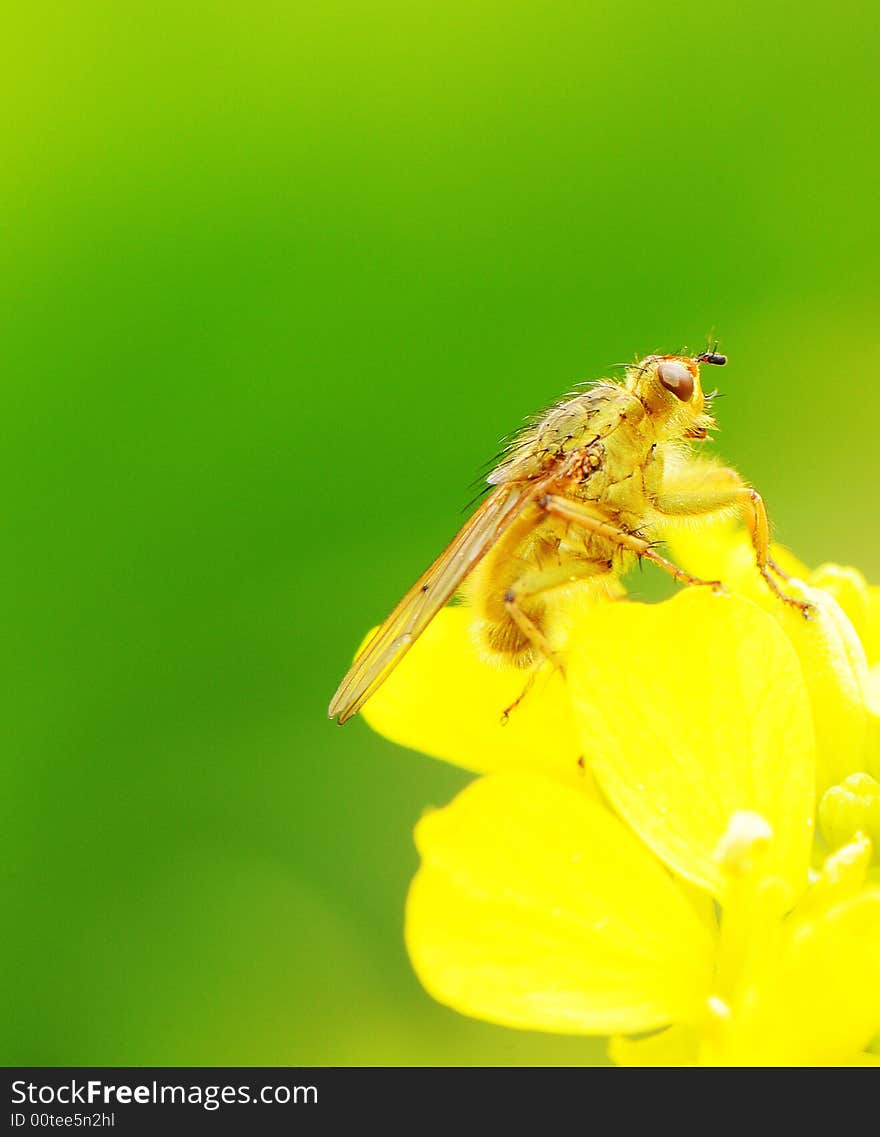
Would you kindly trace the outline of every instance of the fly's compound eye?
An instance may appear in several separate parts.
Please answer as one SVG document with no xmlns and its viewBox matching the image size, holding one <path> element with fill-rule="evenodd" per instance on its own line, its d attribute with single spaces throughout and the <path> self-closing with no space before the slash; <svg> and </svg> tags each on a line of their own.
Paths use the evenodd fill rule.
<svg viewBox="0 0 880 1137">
<path fill-rule="evenodd" d="M 666 361 L 659 364 L 657 374 L 661 384 L 681 401 L 686 402 L 691 399 L 694 389 L 694 378 L 690 371 L 681 363 Z"/>
</svg>

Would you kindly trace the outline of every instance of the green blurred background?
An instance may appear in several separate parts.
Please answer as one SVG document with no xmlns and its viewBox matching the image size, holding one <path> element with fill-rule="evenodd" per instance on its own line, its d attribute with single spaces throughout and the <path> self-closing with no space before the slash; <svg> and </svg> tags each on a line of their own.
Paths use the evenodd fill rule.
<svg viewBox="0 0 880 1137">
<path fill-rule="evenodd" d="M 429 1001 L 410 973 L 401 940 L 402 901 L 415 864 L 410 828 L 425 805 L 447 801 L 466 775 L 376 739 L 360 721 L 340 730 L 325 719 L 325 707 L 356 643 L 456 530 L 472 479 L 501 436 L 570 386 L 640 352 L 703 346 L 714 332 L 729 355 L 718 448 L 765 492 L 780 536 L 809 561 L 850 560 L 880 580 L 880 539 L 876 526 L 878 301 L 877 7 L 873 4 L 657 3 L 151 3 L 9 4 L 2 43 L 2 230 L 0 280 L 3 772 L 3 1062 L 30 1064 L 529 1064 L 601 1062 L 600 1044 L 505 1031 L 458 1017 Z"/>
</svg>

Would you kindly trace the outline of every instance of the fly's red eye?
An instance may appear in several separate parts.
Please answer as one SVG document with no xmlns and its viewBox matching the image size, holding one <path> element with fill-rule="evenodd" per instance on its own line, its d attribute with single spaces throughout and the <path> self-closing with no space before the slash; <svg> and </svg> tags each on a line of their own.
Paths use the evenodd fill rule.
<svg viewBox="0 0 880 1137">
<path fill-rule="evenodd" d="M 680 363 L 669 361 L 658 364 L 657 374 L 661 384 L 681 401 L 686 402 L 691 399 L 694 389 L 694 379 L 687 367 Z"/>
</svg>

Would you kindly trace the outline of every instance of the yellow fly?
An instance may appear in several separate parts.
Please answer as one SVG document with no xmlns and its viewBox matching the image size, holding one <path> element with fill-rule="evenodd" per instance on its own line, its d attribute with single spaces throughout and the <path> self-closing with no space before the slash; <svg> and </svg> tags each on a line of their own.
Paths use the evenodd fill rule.
<svg viewBox="0 0 880 1137">
<path fill-rule="evenodd" d="M 581 581 L 611 583 L 637 558 L 648 558 L 684 584 L 722 588 L 721 582 L 698 580 L 659 554 L 651 535 L 669 518 L 707 519 L 735 512 L 746 522 L 761 575 L 777 596 L 809 616 L 810 605 L 786 595 L 775 578 L 788 579 L 771 558 L 768 517 L 762 497 L 736 471 L 714 459 L 694 453 L 691 441 L 705 439 L 716 425 L 701 386 L 700 364 L 723 365 L 727 358 L 713 351 L 690 356 L 652 355 L 627 368 L 623 382 L 601 380 L 559 402 L 515 438 L 487 479 L 492 491 L 445 550 L 410 589 L 360 652 L 332 699 L 328 713 L 342 724 L 357 713 L 393 670 L 439 610 L 464 586 L 474 613 L 474 631 L 488 658 L 526 670 L 549 658 L 561 666 L 546 634 L 545 621 L 554 593 Z"/>
</svg>

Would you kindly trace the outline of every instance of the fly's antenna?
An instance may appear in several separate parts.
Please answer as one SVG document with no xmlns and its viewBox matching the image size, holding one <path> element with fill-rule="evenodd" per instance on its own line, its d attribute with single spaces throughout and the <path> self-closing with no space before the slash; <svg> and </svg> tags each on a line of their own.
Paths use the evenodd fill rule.
<svg viewBox="0 0 880 1137">
<path fill-rule="evenodd" d="M 727 356 L 717 352 L 718 341 L 716 341 L 712 350 L 704 352 L 695 357 L 695 362 L 708 364 L 716 366 L 724 366 L 727 362 Z"/>
<path fill-rule="evenodd" d="M 724 366 L 727 362 L 727 356 L 718 352 L 719 340 L 715 338 L 711 348 L 709 348 L 695 357 L 695 362 L 708 364 L 718 366 Z M 711 337 L 708 342 L 712 342 Z"/>
</svg>

